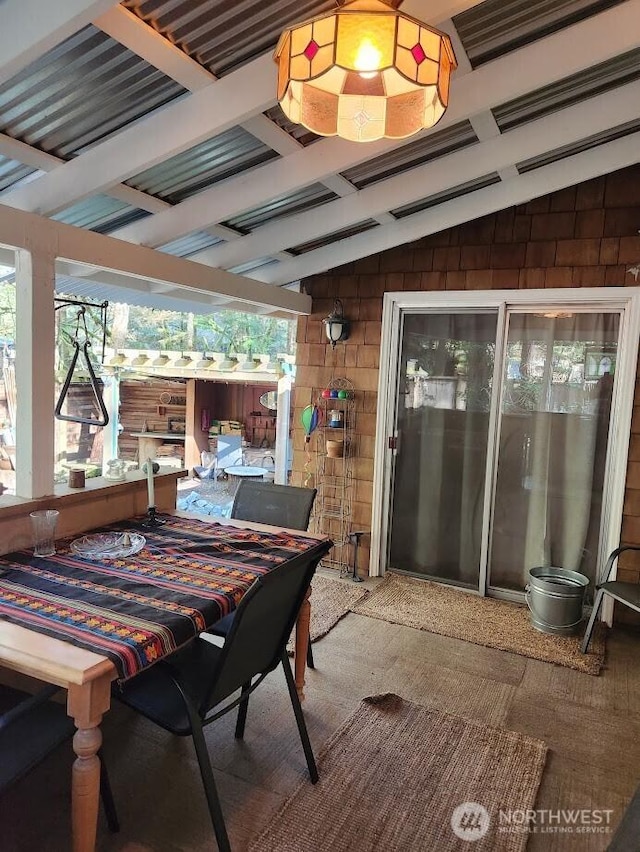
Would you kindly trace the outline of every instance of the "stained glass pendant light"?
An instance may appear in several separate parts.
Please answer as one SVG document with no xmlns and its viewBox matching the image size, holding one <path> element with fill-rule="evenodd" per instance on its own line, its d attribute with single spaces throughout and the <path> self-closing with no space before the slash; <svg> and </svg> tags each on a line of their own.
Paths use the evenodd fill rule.
<svg viewBox="0 0 640 852">
<path fill-rule="evenodd" d="M 403 0 L 338 0 L 338 9 L 297 25 L 282 32 L 274 54 L 278 69 L 278 99 L 284 112 L 291 121 L 304 126 L 316 134 L 326 136 L 336 135 L 352 141 L 372 141 L 384 137 L 394 139 L 405 138 L 436 124 L 444 113 L 448 104 L 450 76 L 457 65 L 450 39 L 447 35 L 397 11 Z"/>
</svg>

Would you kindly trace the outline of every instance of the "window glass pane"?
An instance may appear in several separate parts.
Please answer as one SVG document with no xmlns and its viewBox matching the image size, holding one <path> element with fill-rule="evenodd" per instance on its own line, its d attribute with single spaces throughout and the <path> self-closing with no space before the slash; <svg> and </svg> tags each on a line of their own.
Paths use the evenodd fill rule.
<svg viewBox="0 0 640 852">
<path fill-rule="evenodd" d="M 553 566 L 578 571 L 593 579 L 596 569 L 612 393 L 617 359 L 619 320 L 618 313 L 548 313 L 510 314 L 501 411 L 500 436 L 489 583 L 495 587 L 521 591 L 527 582 L 529 569 L 540 566 Z"/>
<path fill-rule="evenodd" d="M 15 380 L 16 332 L 16 312 L 14 271 L 11 267 L 0 266 L 0 493 L 15 495 L 15 469 L 16 465 L 15 442 L 15 429 L 17 405 Z"/>
<path fill-rule="evenodd" d="M 407 315 L 404 323 L 398 404 L 398 448 L 395 465 L 389 562 L 391 567 L 478 589 L 482 539 L 483 504 L 491 395 L 493 379 L 497 317 L 495 313 L 433 314 Z"/>
</svg>

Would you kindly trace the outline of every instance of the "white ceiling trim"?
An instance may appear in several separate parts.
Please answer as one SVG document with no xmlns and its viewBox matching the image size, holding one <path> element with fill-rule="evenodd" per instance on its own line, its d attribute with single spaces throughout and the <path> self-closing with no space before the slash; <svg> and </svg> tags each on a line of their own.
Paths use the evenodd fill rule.
<svg viewBox="0 0 640 852">
<path fill-rule="evenodd" d="M 511 180 L 482 189 L 395 222 L 308 253 L 294 260 L 250 273 L 257 280 L 279 285 L 313 275 L 421 238 L 484 216 L 525 202 L 634 164 L 640 161 L 640 133 L 636 133 L 516 177 Z"/>
<path fill-rule="evenodd" d="M 276 68 L 270 55 L 266 54 L 220 80 L 144 119 L 61 167 L 5 196 L 4 201 L 21 209 L 49 214 L 117 183 L 263 111 L 275 102 Z M 470 74 L 453 77 L 451 104 L 440 126 L 445 126 L 637 46 L 637 23 L 640 18 L 640 0 L 629 0 L 619 6 L 485 65 Z M 281 170 L 268 179 L 268 185 L 242 192 L 243 205 L 232 212 L 241 212 L 272 197 L 274 185 L 281 193 L 306 185 L 397 146 L 388 142 L 359 146 L 332 137 L 270 165 L 269 175 L 280 165 Z M 154 246 L 226 217 L 230 211 L 208 217 L 201 211 L 191 219 L 182 204 L 175 209 L 175 221 L 166 223 L 167 212 L 159 214 L 152 230 L 150 222 L 144 231 L 127 230 L 122 237 Z M 199 195 L 206 210 L 209 205 L 209 190 Z M 260 170 L 243 179 L 252 186 Z"/>
<path fill-rule="evenodd" d="M 254 280 L 122 241 L 6 206 L 0 204 L 0 240 L 4 246 L 50 255 L 63 261 L 70 261 L 110 272 L 122 273 L 133 278 L 156 282 L 167 282 L 186 292 L 189 298 L 193 298 L 193 293 L 200 293 L 208 297 L 222 297 L 246 303 L 245 310 L 251 310 L 251 306 L 265 306 L 295 314 L 309 314 L 311 306 L 310 298 L 283 288 L 272 288 Z"/>
<path fill-rule="evenodd" d="M 592 98 L 521 127 L 401 173 L 346 197 L 329 202 L 320 207 L 266 225 L 231 243 L 213 247 L 193 255 L 193 260 L 224 268 L 232 267 L 295 246 L 377 216 L 404 205 L 511 166 L 554 149 L 576 142 L 637 118 L 640 99 L 640 82 L 635 82 Z"/>
<path fill-rule="evenodd" d="M 118 0 L 43 0 L 2 0 L 0 11 L 0 84 L 6 82 L 43 54 L 90 23 L 97 16 L 118 4 Z"/>
<path fill-rule="evenodd" d="M 112 9 L 94 22 L 96 26 L 192 93 L 199 91 L 215 82 L 217 77 L 173 44 L 139 17 L 121 5 Z M 254 116 L 242 124 L 244 128 L 279 153 L 284 155 L 300 148 L 300 144 L 261 113 Z"/>
<path fill-rule="evenodd" d="M 209 71 L 189 57 L 186 53 L 173 44 L 136 15 L 121 5 L 117 5 L 94 21 L 94 25 L 188 90 L 194 92 L 207 87 L 216 79 Z"/>
<path fill-rule="evenodd" d="M 483 0 L 405 0 L 402 6 L 403 13 L 438 26 L 442 27 L 442 22 L 454 16 L 470 9 L 480 4 Z"/>
<path fill-rule="evenodd" d="M 275 103 L 276 69 L 270 56 L 265 55 L 235 72 L 131 125 L 109 139 L 37 180 L 4 196 L 3 201 L 19 209 L 49 215 L 97 192 L 103 191 L 146 169 L 233 127 Z"/>
<path fill-rule="evenodd" d="M 436 130 L 486 111 L 492 107 L 631 49 L 637 45 L 637 31 L 640 18 L 640 0 L 629 0 L 622 5 L 494 61 L 465 76 L 455 78 L 452 84 L 451 105 Z M 116 232 L 118 237 L 146 245 L 155 246 L 254 208 L 278 194 L 290 193 L 399 146 L 387 140 L 359 145 L 340 139 L 323 139 L 306 148 L 225 182 L 223 187 L 212 187 L 151 218 L 130 225 Z M 617 23 L 611 32 L 615 16 Z M 14 203 L 9 195 L 7 203 Z"/>
</svg>

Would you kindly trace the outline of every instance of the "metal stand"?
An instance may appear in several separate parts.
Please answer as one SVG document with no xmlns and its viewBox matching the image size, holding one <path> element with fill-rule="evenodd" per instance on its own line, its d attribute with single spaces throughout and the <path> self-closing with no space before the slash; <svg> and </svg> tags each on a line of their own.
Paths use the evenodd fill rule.
<svg viewBox="0 0 640 852">
<path fill-rule="evenodd" d="M 141 525 L 146 528 L 155 528 L 163 525 L 167 522 L 158 518 L 157 516 L 156 507 L 149 507 L 146 520 L 142 521 Z"/>
<path fill-rule="evenodd" d="M 316 532 L 326 535 L 335 543 L 328 557 L 322 560 L 323 566 L 340 570 L 340 576 L 350 575 L 351 569 L 349 533 L 352 521 L 352 506 L 354 487 L 353 478 L 356 426 L 356 393 L 352 383 L 348 379 L 335 377 L 322 389 L 316 389 L 318 405 L 322 415 L 315 440 L 316 454 L 315 484 L 318 491 L 314 508 L 314 527 Z"/>
<path fill-rule="evenodd" d="M 357 571 L 357 560 L 359 541 L 362 535 L 364 535 L 364 531 L 356 531 L 350 533 L 348 537 L 350 542 L 354 545 L 353 564 L 353 573 L 351 578 L 353 582 L 363 582 L 363 578 L 359 577 Z"/>
</svg>

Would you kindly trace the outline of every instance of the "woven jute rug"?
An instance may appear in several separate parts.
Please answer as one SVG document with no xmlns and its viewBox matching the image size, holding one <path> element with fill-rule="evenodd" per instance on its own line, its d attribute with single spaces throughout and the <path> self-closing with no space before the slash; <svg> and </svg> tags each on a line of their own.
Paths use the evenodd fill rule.
<svg viewBox="0 0 640 852">
<path fill-rule="evenodd" d="M 311 642 L 318 640 L 327 634 L 334 626 L 342 618 L 360 601 L 367 596 L 368 592 L 363 589 L 361 585 L 353 583 L 348 579 L 335 579 L 322 575 L 316 574 L 312 580 L 310 636 Z M 288 653 L 293 654 L 293 639 L 288 644 Z"/>
<path fill-rule="evenodd" d="M 518 733 L 490 727 L 411 703 L 391 693 L 365 699 L 328 741 L 318 758 L 320 781 L 313 787 L 307 777 L 274 815 L 267 826 L 250 846 L 251 852 L 434 852 L 519 852 L 526 847 L 527 835 L 509 831 L 508 813 L 522 813 L 533 807 L 547 756 L 545 743 Z"/>
<path fill-rule="evenodd" d="M 588 655 L 580 652 L 581 633 L 575 636 L 557 636 L 540 632 L 531 626 L 528 609 L 523 606 L 489 598 L 485 598 L 429 581 L 388 573 L 382 583 L 374 589 L 366 599 L 354 605 L 351 611 L 364 615 L 493 648 L 560 665 L 593 675 L 598 675 L 604 662 L 605 644 L 605 631 L 599 624 L 594 632 Z"/>
</svg>

